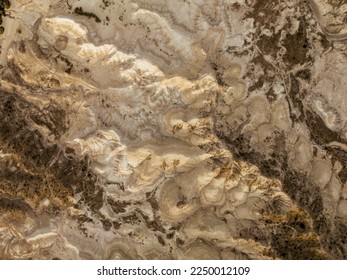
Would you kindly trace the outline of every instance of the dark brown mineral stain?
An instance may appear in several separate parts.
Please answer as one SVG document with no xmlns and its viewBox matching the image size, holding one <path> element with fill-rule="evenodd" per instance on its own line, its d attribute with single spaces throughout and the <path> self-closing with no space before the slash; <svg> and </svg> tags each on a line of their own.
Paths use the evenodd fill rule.
<svg viewBox="0 0 347 280">
<path fill-rule="evenodd" d="M 312 140 L 316 143 L 320 145 L 324 145 L 334 141 L 340 142 L 344 143 L 345 141 L 340 137 L 339 133 L 336 132 L 329 129 L 325 124 L 321 117 L 309 110 L 305 110 L 306 118 L 306 123 L 310 131 Z"/>
<path fill-rule="evenodd" d="M 303 235 L 291 236 L 289 237 L 285 234 L 279 234 L 274 236 L 271 246 L 275 252 L 275 256 L 282 259 L 293 260 L 327 260 L 332 258 L 329 255 L 320 249 L 320 243 L 318 238 L 315 234 L 309 235 Z M 283 231 L 287 230 L 284 227 Z"/>
<path fill-rule="evenodd" d="M 278 9 L 277 8 L 280 2 L 279 0 L 270 0 L 266 1 L 260 0 L 255 0 L 257 1 L 253 1 L 253 7 L 252 5 L 253 10 L 245 15 L 247 16 L 245 17 L 250 17 L 255 19 L 255 24 L 256 22 L 257 27 L 262 27 L 266 26 L 270 24 L 275 24 L 277 18 L 280 14 Z"/>
<path fill-rule="evenodd" d="M 303 122 L 305 117 L 304 112 L 304 107 L 302 103 L 302 96 L 303 90 L 302 92 L 300 88 L 298 79 L 291 75 L 290 78 L 291 83 L 290 84 L 289 95 L 288 93 L 289 102 L 290 106 L 294 107 L 299 113 L 299 114 L 294 115 L 293 110 L 291 107 L 290 114 L 291 120 L 294 122 Z"/>
<path fill-rule="evenodd" d="M 261 78 L 260 76 L 259 79 L 256 80 L 254 84 L 251 85 L 248 89 L 249 92 L 253 92 L 255 90 L 262 88 L 265 80 L 265 78 L 262 74 Z"/>
<path fill-rule="evenodd" d="M 117 214 L 124 213 L 128 210 L 126 210 L 127 206 L 131 205 L 131 202 L 125 201 L 116 201 L 108 197 L 107 202 L 111 207 L 114 213 Z"/>
<path fill-rule="evenodd" d="M 11 4 L 11 1 L 7 0 L 1 0 L 0 3 L 0 34 L 3 34 L 5 29 L 3 28 L 5 27 L 1 26 L 3 22 L 3 16 L 9 16 L 9 13 L 6 11 L 10 8 Z"/>
<path fill-rule="evenodd" d="M 309 81 L 311 78 L 311 73 L 310 69 L 305 69 L 301 70 L 296 73 L 296 77 L 300 78 L 304 80 Z"/>
<path fill-rule="evenodd" d="M 301 18 L 298 30 L 292 35 L 288 33 L 283 43 L 283 44 L 286 49 L 286 53 L 284 56 L 284 60 L 291 66 L 298 64 L 302 64 L 306 62 L 307 62 L 308 56 L 307 54 L 310 46 L 307 38 L 306 29 L 306 23 L 304 18 Z"/>
<path fill-rule="evenodd" d="M 256 37 L 256 44 L 260 52 L 261 53 L 257 56 L 264 61 L 263 56 L 266 55 L 270 55 L 275 61 L 279 48 L 279 41 L 281 36 L 280 32 L 275 33 L 274 27 L 280 15 L 280 12 L 278 8 L 279 1 L 277 0 L 261 1 L 263 0 L 257 0 L 253 2 L 252 9 L 250 12 L 246 13 L 245 18 L 253 18 L 256 30 L 255 39 Z M 267 29 L 274 33 L 270 36 L 266 36 L 265 34 L 262 34 L 262 30 Z M 265 66 L 269 62 L 264 62 L 260 65 Z"/>
<path fill-rule="evenodd" d="M 65 71 L 67 74 L 71 74 L 71 72 L 73 68 L 74 65 L 65 57 L 61 55 L 57 57 L 59 58 L 59 59 L 66 64 L 66 68 Z"/>
<path fill-rule="evenodd" d="M 153 210 L 154 211 L 155 211 L 159 210 L 159 206 L 157 201 L 154 196 L 151 196 L 147 201 L 149 202 Z"/>
<path fill-rule="evenodd" d="M 306 212 L 298 209 L 289 212 L 285 215 L 278 216 L 274 215 L 267 216 L 267 224 L 273 227 L 274 234 L 271 237 L 270 243 L 272 251 L 269 255 L 273 257 L 284 259 L 305 260 L 309 260 L 330 259 L 330 256 L 322 250 L 319 240 L 319 236 L 313 232 L 310 223 L 310 219 Z"/>
<path fill-rule="evenodd" d="M 332 221 L 328 221 L 325 215 L 325 211 L 319 188 L 308 183 L 308 181 L 305 175 L 290 169 L 288 165 L 285 147 L 285 137 L 282 135 L 277 135 L 272 139 L 274 151 L 271 155 L 263 155 L 255 151 L 250 144 L 250 139 L 245 135 L 241 134 L 242 126 L 239 131 L 230 129 L 230 134 L 225 134 L 226 129 L 220 130 L 217 124 L 216 133 L 220 139 L 224 141 L 229 150 L 231 150 L 236 158 L 246 161 L 257 166 L 264 176 L 281 180 L 283 191 L 289 195 L 297 204 L 300 208 L 305 210 L 313 219 L 313 229 L 307 233 L 319 235 L 321 240 L 327 240 L 332 236 L 331 240 L 335 240 L 335 245 L 330 242 L 320 242 L 321 246 L 335 258 L 342 259 L 347 257 L 345 250 L 338 250 L 341 246 L 335 237 L 341 235 L 341 231 L 335 230 L 336 226 Z M 306 245 L 308 241 L 301 236 L 296 236 L 285 239 L 273 234 L 272 240 L 277 256 L 284 258 L 300 259 L 305 258 L 328 258 L 330 257 L 321 250 L 317 250 L 308 245 L 307 250 L 302 250 Z M 322 128 L 314 133 L 321 135 L 321 139 L 319 143 L 325 143 L 332 140 L 329 135 L 337 136 L 330 131 L 321 131 Z M 307 222 L 299 222 L 298 227 L 303 229 L 307 229 Z M 264 237 L 258 236 L 258 241 L 265 242 Z M 291 244 L 291 249 L 286 247 L 285 244 Z M 317 124 L 318 120 L 316 119 L 311 121 Z M 279 255 L 279 252 L 284 252 L 285 255 Z M 319 242 L 317 237 L 314 242 Z M 252 238 L 250 234 L 249 238 Z"/>
<path fill-rule="evenodd" d="M 163 246 L 167 245 L 166 244 L 162 236 L 156 234 L 155 236 L 156 236 L 159 243 Z"/>
<path fill-rule="evenodd" d="M 184 240 L 183 240 L 178 237 L 177 237 L 175 241 L 176 241 L 176 245 L 179 247 L 181 247 L 185 244 Z"/>
<path fill-rule="evenodd" d="M 0 206 L 1 212 L 6 211 L 18 210 L 27 213 L 32 213 L 32 209 L 31 208 L 28 204 L 19 199 L 11 199 L 4 197 L 0 197 Z"/>
<path fill-rule="evenodd" d="M 38 114 L 31 114 L 30 116 L 31 118 L 36 124 L 47 127 L 55 136 L 57 138 L 59 138 L 66 130 L 66 122 L 67 124 L 66 112 L 62 109 L 59 108 L 58 105 L 51 102 L 51 103 L 41 110 L 36 113 Z"/>
<path fill-rule="evenodd" d="M 311 46 L 310 46 L 307 34 L 309 27 L 306 16 L 298 17 L 299 25 L 298 29 L 294 34 L 290 34 L 289 30 L 292 28 L 291 18 L 287 17 L 283 27 L 281 30 L 277 30 L 278 23 L 283 15 L 283 2 L 276 0 L 265 1 L 257 0 L 253 2 L 251 11 L 246 14 L 246 17 L 254 18 L 254 20 L 256 31 L 255 36 L 256 40 L 256 44 L 260 52 L 259 56 L 270 55 L 275 63 L 279 62 L 279 63 L 283 62 L 288 66 L 288 70 L 298 64 L 305 64 L 310 58 L 308 52 Z M 311 13 L 310 7 L 308 1 L 303 1 L 298 4 L 298 8 L 302 15 L 307 15 Z M 270 30 L 273 34 L 268 36 L 262 33 L 264 29 Z M 285 54 L 283 55 L 281 51 L 285 47 Z M 268 64 L 267 61 L 265 64 L 261 63 L 262 66 Z"/>
<path fill-rule="evenodd" d="M 347 180 L 347 152 L 339 148 L 329 147 L 328 144 L 332 142 L 337 142 L 347 144 L 347 142 L 342 138 L 338 132 L 332 130 L 327 127 L 322 119 L 316 114 L 309 110 L 306 110 L 306 123 L 310 131 L 311 135 L 310 135 L 313 142 L 323 147 L 331 156 L 333 161 L 339 161 L 342 166 L 342 170 L 338 174 L 339 177 L 342 183 L 345 183 Z"/>
<path fill-rule="evenodd" d="M 345 184 L 347 180 L 347 153 L 346 151 L 339 148 L 326 147 L 325 149 L 332 155 L 332 159 L 334 163 L 334 161 L 339 161 L 342 166 L 342 168 L 340 172 L 339 171 L 338 176 L 343 184 Z"/>
<path fill-rule="evenodd" d="M 270 49 L 263 49 L 263 53 L 259 54 L 252 59 L 251 62 L 250 73 L 254 73 L 255 69 L 255 66 L 261 67 L 264 71 L 264 75 L 262 75 L 254 81 L 251 81 L 248 90 L 251 93 L 256 90 L 260 90 L 266 82 L 268 85 L 272 85 L 274 82 L 274 74 L 275 68 L 272 64 L 265 60 L 264 55 L 269 53 Z M 270 104 L 277 100 L 277 96 L 274 92 L 272 86 L 265 92 L 265 97 L 266 95 L 267 99 Z M 275 46 L 274 45 L 270 46 L 269 46 L 273 51 L 277 51 Z M 264 42 L 262 40 L 263 36 L 260 39 L 260 44 L 261 46 Z"/>
<path fill-rule="evenodd" d="M 6 70 L 5 68 L 1 74 L 1 78 L 2 80 L 10 82 L 17 85 L 23 86 L 25 83 L 21 76 L 21 71 L 19 67 L 13 63 L 11 62 L 10 61 L 7 65 Z"/>
<path fill-rule="evenodd" d="M 65 111 L 52 102 L 42 110 L 31 104 L 15 93 L 0 91 L 0 147 L 10 153 L 18 157 L 22 165 L 21 169 L 14 172 L 10 171 L 1 172 L 0 177 L 1 193 L 12 199 L 19 199 L 26 203 L 37 206 L 40 201 L 45 198 L 52 199 L 53 203 L 58 199 L 63 203 L 53 206 L 49 211 L 55 211 L 56 206 L 61 207 L 70 206 L 69 197 L 73 196 L 75 192 L 81 192 L 83 201 L 96 214 L 103 204 L 103 194 L 96 182 L 96 176 L 90 170 L 88 157 L 79 158 L 74 155 L 72 150 L 66 151 L 56 142 L 49 140 L 36 127 L 44 127 L 59 140 L 60 136 L 65 133 L 67 129 Z"/>
<path fill-rule="evenodd" d="M 133 225 L 138 224 L 142 223 L 141 222 L 141 219 L 138 213 L 134 212 L 132 212 L 125 216 L 121 217 L 121 219 L 123 222 L 124 223 Z"/>
<path fill-rule="evenodd" d="M 110 231 L 113 226 L 113 223 L 110 221 L 106 219 L 105 219 L 101 220 L 101 221 L 103 225 L 103 227 L 106 231 Z"/>
<path fill-rule="evenodd" d="M 23 42 L 22 40 L 19 44 L 18 48 L 19 52 L 24 53 L 26 52 L 26 48 L 24 40 Z"/>
<path fill-rule="evenodd" d="M 278 33 L 271 36 L 261 35 L 257 42 L 257 46 L 258 46 L 261 52 L 261 55 L 271 55 L 275 60 L 278 50 L 279 52 L 280 47 L 278 46 L 281 33 Z"/>
<path fill-rule="evenodd" d="M 166 233 L 166 231 L 162 224 L 162 222 L 158 216 L 155 216 L 154 219 L 150 219 L 143 211 L 139 210 L 138 211 L 138 212 L 142 217 L 146 224 L 146 226 L 154 231 L 158 231 L 164 234 Z"/>
<path fill-rule="evenodd" d="M 85 12 L 82 7 L 76 7 L 74 11 L 74 13 L 80 15 L 88 17 L 89 19 L 92 18 L 96 21 L 95 22 L 99 23 L 101 22 L 100 18 L 93 13 L 91 12 Z"/>
<path fill-rule="evenodd" d="M 28 103 L 18 96 L 7 92 L 0 91 L 0 145 L 13 154 L 18 155 L 22 162 L 24 167 L 27 171 L 21 170 L 14 172 L 10 178 L 8 178 L 8 172 L 3 175 L 2 186 L 1 190 L 12 197 L 18 197 L 26 199 L 36 205 L 40 199 L 50 196 L 49 180 L 43 175 L 50 159 L 55 155 L 55 151 L 50 149 L 49 143 L 46 144 L 44 138 L 38 130 L 30 130 L 30 115 L 34 113 Z M 58 188 L 62 185 L 57 182 L 50 182 Z M 64 190 L 64 195 L 71 193 L 71 189 Z M 42 156 L 47 153 L 52 153 L 49 157 Z M 61 192 L 56 196 L 61 198 Z"/>
</svg>

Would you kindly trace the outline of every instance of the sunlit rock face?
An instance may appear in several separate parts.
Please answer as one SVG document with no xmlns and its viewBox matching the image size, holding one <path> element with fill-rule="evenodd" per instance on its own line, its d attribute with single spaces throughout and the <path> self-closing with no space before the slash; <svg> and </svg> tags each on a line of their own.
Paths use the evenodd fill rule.
<svg viewBox="0 0 347 280">
<path fill-rule="evenodd" d="M 7 259 L 340 259 L 347 258 L 347 178 L 346 23 L 345 18 L 347 6 L 344 1 L 322 0 L 301 1 L 221 0 L 112 0 L 27 1 L 12 0 L 3 17 L 0 62 L 0 258 Z"/>
</svg>

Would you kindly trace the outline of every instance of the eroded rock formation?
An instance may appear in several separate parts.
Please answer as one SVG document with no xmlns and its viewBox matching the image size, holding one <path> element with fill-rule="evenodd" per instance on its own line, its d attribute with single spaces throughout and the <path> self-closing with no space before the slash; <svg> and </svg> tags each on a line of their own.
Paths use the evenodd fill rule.
<svg viewBox="0 0 347 280">
<path fill-rule="evenodd" d="M 152 0 L 51 0 L 12 0 L 3 19 L 3 32 L 1 36 L 0 121 L 0 257 L 4 259 L 326 259 L 343 259 L 347 257 L 347 178 L 346 35 L 346 3 L 342 1 L 316 0 L 307 1 L 213 0 Z"/>
</svg>

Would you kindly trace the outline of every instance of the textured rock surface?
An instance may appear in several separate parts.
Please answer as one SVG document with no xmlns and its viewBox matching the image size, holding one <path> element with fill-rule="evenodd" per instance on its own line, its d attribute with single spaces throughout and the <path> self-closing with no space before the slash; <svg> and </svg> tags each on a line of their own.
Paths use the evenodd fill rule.
<svg viewBox="0 0 347 280">
<path fill-rule="evenodd" d="M 347 94 L 346 90 L 347 60 L 347 2 L 342 0 L 287 0 L 283 1 L 241 0 L 67 0 L 11 0 L 2 19 L 3 33 L 0 37 L 0 259 L 330 259 L 347 259 Z"/>
</svg>

